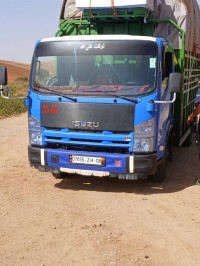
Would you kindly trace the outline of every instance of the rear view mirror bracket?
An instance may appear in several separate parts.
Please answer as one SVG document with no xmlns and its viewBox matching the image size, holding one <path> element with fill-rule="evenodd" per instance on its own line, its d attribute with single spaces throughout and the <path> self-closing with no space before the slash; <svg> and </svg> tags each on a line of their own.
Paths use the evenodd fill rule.
<svg viewBox="0 0 200 266">
<path fill-rule="evenodd" d="M 12 97 L 8 96 L 8 92 L 6 97 L 4 94 L 4 92 L 3 85 L 0 85 L 0 87 L 1 97 L 5 99 L 14 100 L 21 99 L 25 99 L 28 97 L 26 96 L 10 96 Z M 7 92 L 9 89 L 10 88 L 7 88 Z"/>
</svg>

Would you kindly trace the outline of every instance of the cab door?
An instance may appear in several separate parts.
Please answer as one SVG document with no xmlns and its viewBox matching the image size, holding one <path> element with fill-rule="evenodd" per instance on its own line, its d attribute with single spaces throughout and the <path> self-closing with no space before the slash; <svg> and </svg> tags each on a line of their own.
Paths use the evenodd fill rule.
<svg viewBox="0 0 200 266">
<path fill-rule="evenodd" d="M 157 144 L 158 150 L 158 160 L 164 156 L 165 149 L 167 137 L 167 135 L 173 122 L 173 104 L 167 103 L 161 103 L 163 104 L 159 104 L 160 112 L 159 111 L 158 132 Z M 173 53 L 172 49 L 171 51 L 167 51 L 166 47 L 163 52 L 162 67 L 162 80 L 160 94 L 160 100 L 163 101 L 168 101 L 172 100 L 173 94 L 169 93 L 168 82 L 170 73 L 174 71 Z"/>
</svg>

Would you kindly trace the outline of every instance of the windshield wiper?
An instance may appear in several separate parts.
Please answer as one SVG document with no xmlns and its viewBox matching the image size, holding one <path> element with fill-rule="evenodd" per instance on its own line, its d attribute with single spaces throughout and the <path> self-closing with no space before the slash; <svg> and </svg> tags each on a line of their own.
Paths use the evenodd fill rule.
<svg viewBox="0 0 200 266">
<path fill-rule="evenodd" d="M 134 103 L 138 103 L 138 101 L 134 99 L 130 99 L 126 97 L 120 95 L 114 94 L 110 94 L 109 91 L 105 91 L 105 93 L 113 97 L 114 97 L 126 100 Z"/>
<path fill-rule="evenodd" d="M 130 99 L 126 97 L 119 95 L 115 94 L 111 94 L 109 93 L 113 91 L 98 90 L 93 91 L 95 90 L 86 90 L 83 92 L 103 92 L 109 95 L 110 96 L 126 100 L 134 103 L 138 103 L 138 101 L 134 99 Z"/>
<path fill-rule="evenodd" d="M 53 89 L 52 89 L 38 85 L 34 86 L 37 87 L 38 87 L 47 91 L 52 92 L 53 92 L 53 95 L 60 96 L 73 101 L 76 102 L 77 100 L 78 99 L 67 96 L 64 94 Z"/>
</svg>

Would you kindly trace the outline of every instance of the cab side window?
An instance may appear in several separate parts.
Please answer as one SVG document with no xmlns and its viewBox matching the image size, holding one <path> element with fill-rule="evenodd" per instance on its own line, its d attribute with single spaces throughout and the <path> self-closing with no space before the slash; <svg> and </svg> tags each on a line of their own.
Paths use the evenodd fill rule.
<svg viewBox="0 0 200 266">
<path fill-rule="evenodd" d="M 161 93 L 161 97 L 163 97 L 164 96 L 168 86 L 168 80 L 169 76 L 172 71 L 173 67 L 172 69 L 173 63 L 173 53 L 169 52 L 166 52 L 164 56 L 163 62 L 162 75 L 162 82 Z"/>
</svg>

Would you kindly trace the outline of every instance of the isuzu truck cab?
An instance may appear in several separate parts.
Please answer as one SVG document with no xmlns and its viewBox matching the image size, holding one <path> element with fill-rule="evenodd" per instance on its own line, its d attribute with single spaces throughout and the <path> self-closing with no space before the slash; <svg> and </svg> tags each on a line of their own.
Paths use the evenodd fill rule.
<svg viewBox="0 0 200 266">
<path fill-rule="evenodd" d="M 73 36 L 44 39 L 36 44 L 32 62 L 29 95 L 26 102 L 29 112 L 29 133 L 30 137 L 29 156 L 30 163 L 42 171 L 49 171 L 56 175 L 71 169 L 108 172 L 112 176 L 116 176 L 120 178 L 132 179 L 157 174 L 157 179 L 163 179 L 165 164 L 170 151 L 171 141 L 170 137 L 172 132 L 174 92 L 179 91 L 181 82 L 180 73 L 174 73 L 174 52 L 169 43 L 162 39 L 149 37 L 125 36 L 106 36 Z"/>
</svg>

